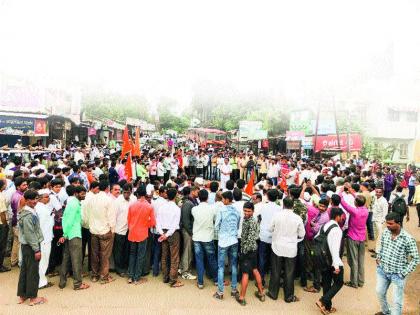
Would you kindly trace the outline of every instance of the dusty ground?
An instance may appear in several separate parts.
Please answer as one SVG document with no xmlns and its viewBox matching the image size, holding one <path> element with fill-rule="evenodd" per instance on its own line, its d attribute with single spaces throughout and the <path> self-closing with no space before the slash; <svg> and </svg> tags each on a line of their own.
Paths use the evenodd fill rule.
<svg viewBox="0 0 420 315">
<path fill-rule="evenodd" d="M 249 286 L 247 297 L 248 306 L 244 307 L 238 305 L 228 293 L 223 302 L 211 298 L 216 288 L 208 282 L 204 290 L 198 290 L 194 281 L 184 281 L 186 285 L 182 288 L 171 288 L 161 282 L 161 278 L 155 278 L 149 277 L 149 282 L 138 286 L 128 285 L 122 277 L 107 285 L 87 282 L 91 284 L 91 288 L 85 291 L 73 291 L 70 279 L 67 286 L 64 290 L 58 289 L 57 284 L 58 278 L 51 278 L 56 285 L 54 287 L 40 291 L 40 295 L 44 296 L 48 299 L 48 303 L 44 305 L 33 307 L 26 305 L 17 305 L 16 293 L 18 274 L 18 268 L 11 272 L 0 274 L 0 315 L 13 314 L 32 314 L 36 313 L 51 314 L 102 314 L 136 314 L 171 315 L 198 314 L 202 315 L 213 314 L 253 314 L 257 313 L 266 315 L 277 314 L 320 314 L 315 304 L 320 295 L 303 292 L 296 284 L 296 295 L 302 299 L 299 303 L 287 304 L 282 300 L 282 292 L 278 301 L 273 301 L 269 299 L 264 303 L 259 302 L 253 295 L 254 288 L 253 284 Z M 334 305 L 338 310 L 338 314 L 373 314 L 380 309 L 375 294 L 375 261 L 366 253 L 366 282 L 365 287 L 357 290 L 344 287 L 334 299 Z M 420 266 L 410 277 L 407 284 L 404 309 L 405 314 L 420 314 L 419 302 L 420 276 Z M 407 225 L 407 230 L 420 242 L 420 230 L 417 226 L 418 222 L 416 211 L 411 208 L 412 219 Z M 349 267 L 345 265 L 345 280 L 348 280 Z M 230 292 L 228 288 L 226 293 Z"/>
</svg>

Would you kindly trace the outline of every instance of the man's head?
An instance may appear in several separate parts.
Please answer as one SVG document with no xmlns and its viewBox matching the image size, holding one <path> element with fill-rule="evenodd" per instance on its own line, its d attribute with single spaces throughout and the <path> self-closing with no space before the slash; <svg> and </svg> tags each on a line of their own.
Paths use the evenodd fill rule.
<svg viewBox="0 0 420 315">
<path fill-rule="evenodd" d="M 292 209 L 293 207 L 294 202 L 292 198 L 288 197 L 287 197 L 283 199 L 283 205 L 284 209 Z"/>
<path fill-rule="evenodd" d="M 135 193 L 135 194 L 137 197 L 138 198 L 145 198 L 147 194 L 147 191 L 145 186 L 144 185 L 140 185 L 137 189 Z"/>
<path fill-rule="evenodd" d="M 331 200 L 331 205 L 334 207 L 339 207 L 339 206 L 341 202 L 341 197 L 337 194 L 333 194 L 331 197 L 330 202 Z"/>
<path fill-rule="evenodd" d="M 252 202 L 255 204 L 262 202 L 262 197 L 260 193 L 254 193 L 252 196 Z"/>
<path fill-rule="evenodd" d="M 28 183 L 26 179 L 22 177 L 17 177 L 16 179 L 15 177 L 14 183 L 17 190 L 21 192 L 25 192 L 26 191 L 28 187 Z"/>
<path fill-rule="evenodd" d="M 75 197 L 80 201 L 84 200 L 86 196 L 86 191 L 85 187 L 81 186 L 77 186 L 76 188 L 75 186 L 74 193 L 74 197 Z"/>
<path fill-rule="evenodd" d="M 224 205 L 227 205 L 232 203 L 233 199 L 233 195 L 231 191 L 225 191 L 222 195 L 222 201 Z"/>
<path fill-rule="evenodd" d="M 246 202 L 243 207 L 244 217 L 246 219 L 248 219 L 252 217 L 254 213 L 254 204 L 251 202 Z"/>
<path fill-rule="evenodd" d="M 102 180 L 104 181 L 100 181 L 99 184 L 99 189 L 101 192 L 105 192 L 109 191 L 109 182 L 106 180 Z"/>
<path fill-rule="evenodd" d="M 382 197 L 383 195 L 383 188 L 381 187 L 377 187 L 375 190 L 375 194 L 378 199 Z"/>
<path fill-rule="evenodd" d="M 210 192 L 216 193 L 218 191 L 219 187 L 219 183 L 216 181 L 212 181 L 210 184 Z"/>
<path fill-rule="evenodd" d="M 91 183 L 90 186 L 90 191 L 94 193 L 95 194 L 99 193 L 100 189 L 99 191 L 99 182 L 97 181 L 95 181 Z"/>
<path fill-rule="evenodd" d="M 198 194 L 200 190 L 199 187 L 195 186 L 191 187 L 191 192 L 190 194 L 191 198 L 198 198 Z"/>
<path fill-rule="evenodd" d="M 200 201 L 200 203 L 205 202 L 207 202 L 208 198 L 208 191 L 205 189 L 201 189 L 198 193 L 198 197 Z"/>
<path fill-rule="evenodd" d="M 241 179 L 238 179 L 236 182 L 237 189 L 238 188 L 242 190 L 244 189 L 242 188 L 244 188 L 246 184 L 245 180 Z"/>
<path fill-rule="evenodd" d="M 275 189 L 270 189 L 269 191 L 268 189 L 267 196 L 269 201 L 271 202 L 275 202 L 278 198 L 278 191 Z"/>
<path fill-rule="evenodd" d="M 401 228 L 402 220 L 401 216 L 397 213 L 395 212 L 391 212 L 385 217 L 387 228 L 393 233 L 397 233 L 399 232 Z"/>
<path fill-rule="evenodd" d="M 121 189 L 120 185 L 117 184 L 113 184 L 110 191 L 111 195 L 115 197 L 116 198 L 120 195 Z"/>
<path fill-rule="evenodd" d="M 39 197 L 38 193 L 34 190 L 26 190 L 23 196 L 25 200 L 25 204 L 31 208 L 34 208 L 36 205 L 39 199 Z"/>
<path fill-rule="evenodd" d="M 177 193 L 177 190 L 174 188 L 170 188 L 169 190 L 168 188 L 167 195 L 169 201 L 174 201 L 176 197 Z"/>
<path fill-rule="evenodd" d="M 320 199 L 318 205 L 318 209 L 320 212 L 321 213 L 325 212 L 327 210 L 329 203 L 330 202 L 326 199 Z"/>
<path fill-rule="evenodd" d="M 234 188 L 233 193 L 233 199 L 236 201 L 241 201 L 242 199 L 242 191 L 238 188 Z"/>
<path fill-rule="evenodd" d="M 39 197 L 39 202 L 43 203 L 44 204 L 48 204 L 50 200 L 50 191 L 47 189 L 42 189 L 38 191 Z"/>
<path fill-rule="evenodd" d="M 123 187 L 123 196 L 126 201 L 129 201 L 130 200 L 131 192 L 132 194 L 132 189 L 131 185 L 127 183 Z"/>
<path fill-rule="evenodd" d="M 232 180 L 228 180 L 226 183 L 226 189 L 232 191 L 234 188 L 235 182 Z"/>
<path fill-rule="evenodd" d="M 55 193 L 59 193 L 63 185 L 63 184 L 62 180 L 57 178 L 58 179 L 53 179 L 51 182 L 51 186 L 50 184 L 51 190 Z"/>
</svg>

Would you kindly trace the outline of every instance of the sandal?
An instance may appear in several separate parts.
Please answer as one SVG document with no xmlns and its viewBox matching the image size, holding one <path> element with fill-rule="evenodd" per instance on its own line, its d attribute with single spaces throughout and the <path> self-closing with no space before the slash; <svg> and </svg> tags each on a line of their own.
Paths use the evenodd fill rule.
<svg viewBox="0 0 420 315">
<path fill-rule="evenodd" d="M 265 294 L 263 293 L 261 293 L 257 291 L 256 290 L 255 295 L 261 302 L 265 302 Z"/>
<path fill-rule="evenodd" d="M 302 289 L 306 292 L 313 293 L 319 293 L 319 290 L 315 288 L 312 286 L 311 287 L 307 288 L 309 287 L 305 287 Z"/>
<path fill-rule="evenodd" d="M 242 306 L 246 306 L 247 303 L 246 303 L 245 299 L 243 299 L 241 300 L 239 295 L 237 295 L 236 298 L 235 298 L 238 303 Z"/>
<path fill-rule="evenodd" d="M 329 314 L 329 312 L 322 303 L 321 301 L 318 301 L 315 303 L 320 310 L 323 315 L 325 315 Z"/>
<path fill-rule="evenodd" d="M 87 285 L 89 284 L 83 283 L 78 287 L 73 289 L 76 290 L 82 290 L 87 289 L 91 286 Z"/>
<path fill-rule="evenodd" d="M 170 283 L 171 288 L 178 288 L 184 286 L 184 285 L 183 283 L 179 281 L 177 281 L 173 282 L 171 285 Z"/>
<path fill-rule="evenodd" d="M 223 300 L 223 294 L 221 294 L 218 292 L 217 292 L 213 294 L 213 297 L 220 300 Z"/>
<path fill-rule="evenodd" d="M 34 299 L 32 299 L 30 300 L 30 304 L 28 305 L 33 306 L 34 306 L 43 304 L 47 302 L 46 298 L 42 297 L 38 297 Z"/>
<path fill-rule="evenodd" d="M 300 300 L 298 297 L 294 296 L 291 297 L 284 301 L 287 303 L 299 302 Z"/>
<path fill-rule="evenodd" d="M 347 282 L 344 282 L 344 285 L 349 287 L 357 289 L 359 287 L 355 285 L 350 281 Z"/>
<path fill-rule="evenodd" d="M 106 277 L 108 278 L 103 279 L 102 278 L 100 283 L 103 284 L 107 284 L 112 282 L 116 280 L 112 277 L 110 276 Z"/>
<path fill-rule="evenodd" d="M 147 282 L 147 278 L 141 278 L 137 281 L 134 281 L 135 286 L 136 285 L 143 284 Z"/>
<path fill-rule="evenodd" d="M 39 288 L 39 290 L 47 288 L 54 286 L 54 284 L 50 282 L 47 282 L 47 284 Z"/>
</svg>

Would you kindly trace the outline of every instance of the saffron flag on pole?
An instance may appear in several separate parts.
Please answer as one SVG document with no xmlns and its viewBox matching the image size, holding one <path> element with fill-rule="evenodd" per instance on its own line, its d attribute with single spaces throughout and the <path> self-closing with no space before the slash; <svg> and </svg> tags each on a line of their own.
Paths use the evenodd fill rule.
<svg viewBox="0 0 420 315">
<path fill-rule="evenodd" d="M 131 154 L 128 154 L 128 157 L 125 166 L 125 174 L 128 182 L 131 182 L 132 180 L 133 175 L 132 172 L 132 163 Z"/>
<path fill-rule="evenodd" d="M 253 169 L 249 180 L 246 186 L 244 192 L 251 196 L 254 192 L 254 186 L 255 174 Z"/>
<path fill-rule="evenodd" d="M 124 158 L 126 154 L 130 152 L 132 148 L 131 148 L 129 135 L 128 132 L 128 127 L 126 126 L 123 133 L 123 141 L 122 146 L 120 159 L 122 159 Z"/>
<path fill-rule="evenodd" d="M 132 156 L 135 157 L 139 157 L 141 156 L 140 143 L 140 129 L 138 126 L 136 129 L 135 140 L 133 146 Z"/>
</svg>

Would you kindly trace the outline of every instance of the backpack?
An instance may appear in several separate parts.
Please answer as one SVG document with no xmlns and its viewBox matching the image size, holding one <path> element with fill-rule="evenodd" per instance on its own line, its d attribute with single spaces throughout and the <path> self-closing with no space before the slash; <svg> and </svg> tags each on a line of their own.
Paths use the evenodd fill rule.
<svg viewBox="0 0 420 315">
<path fill-rule="evenodd" d="M 401 196 L 397 196 L 393 202 L 391 207 L 391 211 L 394 212 L 398 213 L 401 217 L 405 216 L 407 212 L 407 205 L 403 197 Z"/>
<path fill-rule="evenodd" d="M 322 272 L 328 270 L 332 265 L 332 259 L 328 244 L 327 236 L 331 230 L 336 227 L 339 228 L 338 224 L 333 224 L 324 232 L 324 225 L 321 229 L 319 234 L 314 239 L 314 244 L 311 250 L 311 256 L 314 267 Z"/>
</svg>

